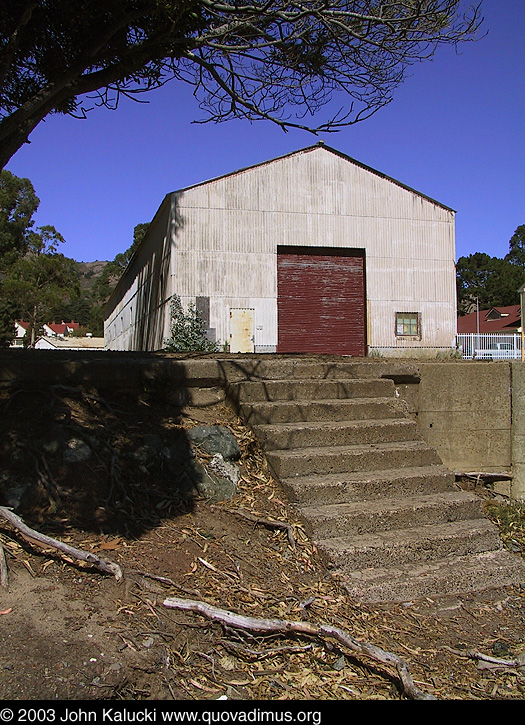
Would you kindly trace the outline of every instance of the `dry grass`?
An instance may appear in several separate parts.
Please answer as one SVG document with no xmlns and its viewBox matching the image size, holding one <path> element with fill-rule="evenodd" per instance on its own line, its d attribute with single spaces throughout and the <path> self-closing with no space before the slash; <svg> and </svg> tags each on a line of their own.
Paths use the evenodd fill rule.
<svg viewBox="0 0 525 725">
<path fill-rule="evenodd" d="M 518 502 L 511 502 L 489 501 L 486 505 L 487 516 L 498 526 L 501 538 L 505 546 L 511 551 L 519 554 L 525 558 L 525 505 Z"/>
</svg>

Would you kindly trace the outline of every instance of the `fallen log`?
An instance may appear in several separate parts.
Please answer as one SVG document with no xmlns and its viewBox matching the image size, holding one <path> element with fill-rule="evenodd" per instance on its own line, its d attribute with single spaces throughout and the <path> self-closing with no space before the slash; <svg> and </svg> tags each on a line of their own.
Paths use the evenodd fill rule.
<svg viewBox="0 0 525 725">
<path fill-rule="evenodd" d="M 171 597 L 162 602 L 165 607 L 178 610 L 195 612 L 204 616 L 211 620 L 227 626 L 261 634 L 299 634 L 314 637 L 321 639 L 327 638 L 334 639 L 341 644 L 360 656 L 368 657 L 381 664 L 394 667 L 399 677 L 403 693 L 412 700 L 436 700 L 437 698 L 420 690 L 415 684 L 409 672 L 408 665 L 396 655 L 385 651 L 369 643 L 357 640 L 340 628 L 330 624 L 317 624 L 301 621 L 294 621 L 258 618 L 241 615 L 215 607 L 202 601 L 190 600 L 175 597 Z"/>
<path fill-rule="evenodd" d="M 122 572 L 120 567 L 116 563 L 108 562 L 89 552 L 72 547 L 60 541 L 43 534 L 27 526 L 20 517 L 13 513 L 10 509 L 0 506 L 0 516 L 9 522 L 25 539 L 31 543 L 35 543 L 41 546 L 53 548 L 62 552 L 78 560 L 91 564 L 101 571 L 114 575 L 117 580 L 122 579 Z"/>
</svg>

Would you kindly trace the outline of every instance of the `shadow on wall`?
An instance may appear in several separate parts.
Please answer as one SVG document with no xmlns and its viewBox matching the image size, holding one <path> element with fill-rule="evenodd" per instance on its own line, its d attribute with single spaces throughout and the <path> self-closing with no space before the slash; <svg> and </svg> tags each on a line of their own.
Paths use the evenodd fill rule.
<svg viewBox="0 0 525 725">
<path fill-rule="evenodd" d="M 12 507 L 31 525 L 55 535 L 65 532 L 71 525 L 99 533 L 135 537 L 157 526 L 165 518 L 187 513 L 193 509 L 200 473 L 195 466 L 195 454 L 185 426 L 185 408 L 191 395 L 184 366 L 146 353 L 79 353 L 75 351 L 5 350 L 0 353 L 0 504 Z"/>
<path fill-rule="evenodd" d="M 170 273 L 171 253 L 178 232 L 183 227 L 184 221 L 179 209 L 179 195 L 173 194 L 168 197 L 169 201 L 169 215 L 165 229 L 165 233 L 161 242 L 155 234 L 158 225 L 154 225 L 150 235 L 146 235 L 143 245 L 145 255 L 149 254 L 149 258 L 146 263 L 141 266 L 137 276 L 137 294 L 135 300 L 135 323 L 132 329 L 131 342 L 131 350 L 153 351 L 162 349 L 165 335 L 165 322 L 168 316 L 169 306 L 168 290 Z M 136 262 L 140 262 L 140 253 Z M 133 275 L 133 268 L 129 271 Z"/>
</svg>

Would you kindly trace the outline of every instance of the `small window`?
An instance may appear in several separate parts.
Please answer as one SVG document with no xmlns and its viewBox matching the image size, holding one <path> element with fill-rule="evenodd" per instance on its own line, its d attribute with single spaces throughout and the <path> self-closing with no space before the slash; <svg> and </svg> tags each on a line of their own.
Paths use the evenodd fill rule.
<svg viewBox="0 0 525 725">
<path fill-rule="evenodd" d="M 414 337 L 421 338 L 420 313 L 396 313 L 396 336 L 407 337 Z"/>
</svg>

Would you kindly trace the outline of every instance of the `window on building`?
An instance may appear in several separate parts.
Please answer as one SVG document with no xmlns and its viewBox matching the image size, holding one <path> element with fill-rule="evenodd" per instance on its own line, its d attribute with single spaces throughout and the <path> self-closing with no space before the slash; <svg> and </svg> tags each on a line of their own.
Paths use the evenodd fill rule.
<svg viewBox="0 0 525 725">
<path fill-rule="evenodd" d="M 396 313 L 396 336 L 403 337 L 414 337 L 421 338 L 421 318 L 420 313 L 408 313 L 404 312 L 402 313 Z"/>
</svg>

